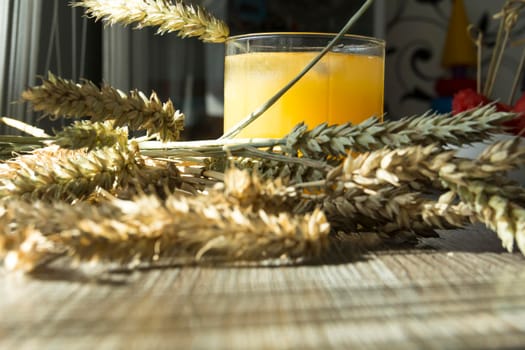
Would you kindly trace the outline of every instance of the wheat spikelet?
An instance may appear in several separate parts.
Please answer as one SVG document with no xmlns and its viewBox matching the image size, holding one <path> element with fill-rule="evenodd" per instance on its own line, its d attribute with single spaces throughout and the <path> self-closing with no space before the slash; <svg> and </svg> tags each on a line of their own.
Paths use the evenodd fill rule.
<svg viewBox="0 0 525 350">
<path fill-rule="evenodd" d="M 181 37 L 197 37 L 206 42 L 223 42 L 229 37 L 229 30 L 226 24 L 222 21 L 215 18 L 203 8 L 195 5 L 187 5 L 180 1 L 173 2 L 166 0 L 82 0 L 74 3 L 74 6 L 81 6 L 86 8 L 86 13 L 97 20 L 102 19 L 107 23 L 111 24 L 120 23 L 126 25 L 136 23 L 136 28 L 141 28 L 151 26 L 158 27 L 157 33 L 161 34 L 175 32 Z"/>
<path fill-rule="evenodd" d="M 110 147 L 105 147 L 89 151 L 85 149 L 75 150 L 64 149 L 55 145 L 36 150 L 29 154 L 19 156 L 0 164 L 0 198 L 21 198 L 29 200 L 64 200 L 69 202 L 88 199 L 95 200 L 99 190 L 104 190 L 124 198 L 129 198 L 140 193 L 154 193 L 160 195 L 164 195 L 184 186 L 193 190 L 193 185 L 186 179 L 181 178 L 179 170 L 172 162 L 152 159 L 141 155 L 135 143 L 121 147 L 118 143 Z"/>
<path fill-rule="evenodd" d="M 89 116 L 93 122 L 101 122 L 112 119 L 114 127 L 128 126 L 131 130 L 145 130 L 150 134 L 158 134 L 162 141 L 174 141 L 178 139 L 183 128 L 184 117 L 180 112 L 175 110 L 171 101 L 162 104 L 154 92 L 148 99 L 144 94 L 135 90 L 128 95 L 116 89 L 106 85 L 99 89 L 96 85 L 88 81 L 83 84 L 77 84 L 72 81 L 60 78 L 49 73 L 48 78 L 43 80 L 41 85 L 30 88 L 22 93 L 22 98 L 32 103 L 33 107 L 36 111 L 42 111 L 54 116 L 76 117 Z"/>
<path fill-rule="evenodd" d="M 216 200 L 227 201 L 228 204 L 252 209 L 253 211 L 263 210 L 268 213 L 275 214 L 283 212 L 298 214 L 302 214 L 313 210 L 308 197 L 301 192 L 292 187 L 288 186 L 280 179 L 264 179 L 258 173 L 232 168 L 226 171 L 223 184 L 218 185 L 214 191 L 220 191 L 223 195 L 210 196 Z M 211 201 L 210 203 L 221 205 L 221 203 Z"/>
<path fill-rule="evenodd" d="M 282 181 L 288 185 L 306 182 L 317 181 L 325 178 L 329 168 L 325 163 L 324 167 L 313 167 L 300 162 L 295 163 L 291 161 L 284 161 L 269 159 L 264 159 L 252 157 L 239 157 L 232 160 L 237 167 L 248 170 L 264 179 L 270 179 Z M 288 157 L 289 160 L 293 160 L 294 158 Z M 305 158 L 296 158 L 298 159 L 305 160 Z M 216 162 L 213 166 L 217 166 Z M 220 166 L 224 166 L 222 163 Z"/>
<path fill-rule="evenodd" d="M 142 156 L 136 158 L 136 167 L 132 169 L 128 178 L 111 191 L 116 197 L 124 199 L 131 199 L 138 195 L 149 194 L 155 195 L 164 198 L 169 194 L 179 190 L 183 190 L 190 193 L 197 193 L 202 190 L 204 186 L 200 186 L 197 182 L 191 181 L 193 177 L 184 176 L 176 165 L 170 161 L 157 160 Z"/>
<path fill-rule="evenodd" d="M 330 180 L 341 178 L 343 183 L 354 184 L 365 187 L 370 190 L 379 190 L 384 186 L 399 186 L 406 184 L 413 188 L 424 190 L 426 185 L 433 184 L 432 188 L 426 187 L 431 190 L 443 190 L 443 186 L 438 183 L 445 181 L 463 184 L 469 181 L 483 180 L 491 183 L 494 191 L 498 191 L 515 200 L 523 201 L 523 190 L 504 176 L 507 171 L 516 168 L 525 161 L 525 147 L 520 146 L 518 137 L 505 142 L 498 142 L 491 146 L 477 159 L 473 160 L 454 157 L 455 151 L 444 151 L 439 147 L 433 145 L 427 146 L 414 146 L 392 150 L 384 149 L 362 154 L 356 157 L 348 156 L 341 165 L 333 170 L 328 176 Z"/>
<path fill-rule="evenodd" d="M 324 198 L 322 208 L 333 228 L 340 231 L 355 232 L 363 231 L 370 232 L 380 232 L 393 236 L 400 231 L 411 231 L 421 236 L 432 235 L 435 229 L 446 229 L 463 227 L 473 221 L 474 214 L 468 207 L 461 203 L 457 204 L 446 202 L 442 199 L 437 201 L 421 195 L 421 193 L 415 192 L 408 186 L 395 187 L 391 186 L 384 186 L 376 191 L 346 181 L 344 193 L 340 195 L 331 195 Z"/>
<path fill-rule="evenodd" d="M 516 169 L 525 163 L 525 148 L 519 136 L 505 141 L 497 142 L 489 146 L 484 150 L 477 159 L 472 160 L 459 158 L 448 164 L 436 164 L 431 167 L 439 176 L 440 180 L 449 184 L 455 184 L 460 186 L 479 181 L 486 183 L 484 192 L 490 194 L 502 195 L 516 203 L 521 205 L 525 204 L 525 190 L 514 181 L 506 177 L 508 171 Z"/>
<path fill-rule="evenodd" d="M 76 121 L 71 125 L 65 127 L 56 134 L 53 143 L 63 148 L 72 149 L 76 149 L 87 148 L 88 151 L 99 148 L 110 147 L 117 145 L 121 148 L 125 148 L 128 141 L 128 133 L 126 129 L 122 128 L 115 128 L 111 122 L 104 122 Z"/>
<path fill-rule="evenodd" d="M 270 178 L 285 177 L 294 182 L 308 182 L 323 178 L 332 166 L 340 164 L 349 151 L 363 152 L 385 148 L 393 149 L 417 145 L 458 145 L 483 140 L 492 134 L 504 131 L 503 122 L 513 118 L 516 114 L 496 112 L 493 106 L 486 106 L 481 108 L 465 112 L 456 116 L 424 114 L 396 121 L 387 121 L 380 123 L 373 118 L 354 126 L 347 124 L 330 126 L 322 123 L 309 132 L 306 125 L 300 123 L 285 137 L 281 139 L 242 140 L 229 139 L 206 141 L 159 143 L 155 142 L 141 142 L 140 147 L 143 154 L 153 157 L 164 157 L 183 158 L 188 157 L 213 158 L 212 164 L 220 164 L 218 169 L 222 170 L 227 163 L 224 159 L 234 157 L 235 162 L 241 167 L 255 169 L 264 176 Z"/>
</svg>

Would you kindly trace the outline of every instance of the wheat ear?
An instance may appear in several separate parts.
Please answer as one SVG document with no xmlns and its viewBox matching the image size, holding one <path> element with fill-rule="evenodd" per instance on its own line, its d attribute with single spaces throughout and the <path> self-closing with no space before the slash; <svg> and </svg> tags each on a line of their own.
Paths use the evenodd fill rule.
<svg viewBox="0 0 525 350">
<path fill-rule="evenodd" d="M 108 24 L 114 24 L 118 23 L 126 25 L 136 24 L 136 28 L 151 27 L 149 26 L 158 27 L 157 33 L 161 34 L 175 32 L 181 37 L 197 37 L 206 42 L 223 42 L 229 37 L 229 30 L 226 23 L 214 17 L 202 7 L 194 5 L 188 5 L 179 0 L 172 2 L 168 0 L 81 0 L 72 5 L 77 6 L 84 7 L 88 16 L 95 18 L 97 20 L 101 19 Z"/>
<path fill-rule="evenodd" d="M 52 116 L 79 117 L 89 116 L 93 122 L 113 121 L 114 127 L 122 127 L 127 126 L 132 130 L 145 130 L 150 134 L 158 134 L 162 141 L 173 141 L 178 140 L 184 124 L 184 115 L 175 110 L 170 100 L 162 104 L 154 92 L 149 98 L 137 90 L 132 91 L 128 94 L 107 85 L 98 88 L 94 83 L 87 81 L 82 84 L 78 84 L 72 81 L 61 78 L 49 73 L 47 79 L 42 79 L 42 84 L 28 89 L 22 93 L 22 98 L 31 103 L 36 111 L 42 111 Z"/>
<path fill-rule="evenodd" d="M 95 206 L 82 202 L 72 206 L 63 202 L 47 203 L 7 202 L 2 211 L 0 222 L 12 222 L 2 227 L 0 240 L 8 267 L 29 270 L 52 257 L 66 254 L 81 261 L 105 261 L 128 264 L 150 263 L 162 258 L 171 258 L 180 263 L 190 263 L 211 261 L 258 261 L 270 259 L 283 259 L 292 261 L 316 257 L 326 250 L 328 242 L 329 225 L 323 213 L 318 210 L 308 214 L 299 216 L 283 213 L 273 215 L 262 210 L 254 211 L 249 208 L 232 205 L 222 206 L 207 204 L 208 198 L 172 195 L 163 201 L 156 196 L 140 196 L 131 201 L 115 200 Z"/>
<path fill-rule="evenodd" d="M 375 118 L 371 118 L 357 125 L 346 124 L 330 126 L 322 123 L 310 131 L 305 124 L 299 124 L 285 138 L 283 148 L 288 154 L 295 154 L 299 153 L 313 159 L 339 158 L 346 155 L 347 151 L 365 152 L 380 149 L 384 147 L 393 149 L 407 146 L 436 144 L 445 145 L 460 145 L 473 142 L 484 141 L 494 134 L 504 132 L 505 128 L 502 123 L 516 117 L 514 113 L 497 112 L 494 106 L 490 105 L 466 111 L 454 116 L 446 114 L 427 113 L 411 117 L 407 117 L 397 121 L 386 121 L 381 123 Z"/>
</svg>

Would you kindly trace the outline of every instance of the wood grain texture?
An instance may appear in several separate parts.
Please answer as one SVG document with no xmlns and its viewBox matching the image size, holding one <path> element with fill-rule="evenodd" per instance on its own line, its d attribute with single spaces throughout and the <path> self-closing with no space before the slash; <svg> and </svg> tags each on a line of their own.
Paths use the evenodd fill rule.
<svg viewBox="0 0 525 350">
<path fill-rule="evenodd" d="M 468 230 L 441 232 L 442 238 L 426 239 L 424 249 L 384 250 L 371 252 L 351 258 L 341 257 L 334 262 L 292 267 L 192 267 L 151 269 L 124 273 L 82 274 L 75 270 L 43 271 L 31 276 L 0 272 L 0 349 L 279 349 L 347 349 L 352 348 L 387 349 L 494 349 L 525 348 L 525 259 L 520 255 L 503 252 L 494 234 L 480 227 L 474 227 Z"/>
</svg>

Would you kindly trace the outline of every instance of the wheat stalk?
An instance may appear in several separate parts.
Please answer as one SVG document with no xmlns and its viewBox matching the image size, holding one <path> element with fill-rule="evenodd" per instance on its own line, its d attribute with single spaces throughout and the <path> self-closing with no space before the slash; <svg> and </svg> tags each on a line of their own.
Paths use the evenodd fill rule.
<svg viewBox="0 0 525 350">
<path fill-rule="evenodd" d="M 85 7 L 87 15 L 98 20 L 102 19 L 103 21 L 112 25 L 118 23 L 126 25 L 135 24 L 137 29 L 153 26 L 158 28 L 157 33 L 160 34 L 175 32 L 181 37 L 197 37 L 205 42 L 223 42 L 229 37 L 229 29 L 225 22 L 219 20 L 214 17 L 202 7 L 194 5 L 188 5 L 179 0 L 172 2 L 168 0 L 82 0 L 72 4 L 75 6 Z"/>
<path fill-rule="evenodd" d="M 55 145 L 42 148 L 34 151 L 29 154 L 21 155 L 0 164 L 0 198 L 20 198 L 30 200 L 63 200 L 69 202 L 88 199 L 95 200 L 101 190 L 117 194 L 122 198 L 130 198 L 136 194 L 153 193 L 162 196 L 181 188 L 190 192 L 195 192 L 205 186 L 199 186 L 187 176 L 182 178 L 180 171 L 172 162 L 152 159 L 141 155 L 135 143 L 131 141 L 130 145 L 118 143 L 110 147 L 99 148 L 89 151 L 85 149 L 72 150 L 61 148 Z"/>
<path fill-rule="evenodd" d="M 437 228 L 459 228 L 473 221 L 474 213 L 462 203 L 454 203 L 454 194 L 450 192 L 442 195 L 437 201 L 412 190 L 409 186 L 389 186 L 385 185 L 378 189 L 374 190 L 347 180 L 337 184 L 330 182 L 324 190 L 320 185 L 317 196 L 312 186 L 305 194 L 300 186 L 286 186 L 280 180 L 274 181 L 264 181 L 258 175 L 234 169 L 230 169 L 226 174 L 224 182 L 226 198 L 231 203 L 245 207 L 249 207 L 274 212 L 286 211 L 299 214 L 308 212 L 317 207 L 322 207 L 333 229 L 350 232 L 373 231 L 387 233 L 392 236 L 401 230 L 411 230 L 421 235 L 433 232 Z"/>
<path fill-rule="evenodd" d="M 251 169 L 266 178 L 281 178 L 289 180 L 289 184 L 316 181 L 324 179 L 333 166 L 341 163 L 343 157 L 350 151 L 358 151 L 373 150 L 385 147 L 392 149 L 419 144 L 426 145 L 433 141 L 442 145 L 448 144 L 459 145 L 476 140 L 482 140 L 492 134 L 503 131 L 502 124 L 515 114 L 496 112 L 493 106 L 486 106 L 479 109 L 468 111 L 454 117 L 436 114 L 425 114 L 396 121 L 387 121 L 379 124 L 374 118 L 354 126 L 349 124 L 329 126 L 323 123 L 312 130 L 308 131 L 306 125 L 300 124 L 288 135 L 281 139 L 233 139 L 202 141 L 162 143 L 151 141 L 140 142 L 139 146 L 143 154 L 152 157 L 193 159 L 203 165 L 212 164 L 213 168 L 221 171 L 231 162 L 242 168 Z M 428 185 L 428 182 L 418 187 Z"/>
<path fill-rule="evenodd" d="M 48 138 L 40 138 L 29 136 L 0 135 L 0 159 L 5 160 L 9 159 L 23 153 L 28 153 L 34 150 L 44 147 Z"/>
<path fill-rule="evenodd" d="M 184 117 L 180 112 L 175 110 L 170 100 L 162 104 L 154 92 L 148 99 L 143 93 L 136 90 L 132 91 L 128 95 L 115 88 L 105 85 L 100 88 L 88 81 L 82 84 L 77 84 L 72 81 L 60 78 L 49 72 L 48 79 L 42 79 L 42 85 L 32 87 L 22 93 L 22 98 L 31 103 L 36 111 L 42 111 L 53 116 L 77 117 L 88 116 L 95 122 L 101 122 L 112 119 L 114 127 L 128 126 L 131 130 L 145 130 L 150 134 L 158 134 L 162 141 L 174 141 L 178 139 L 183 128 Z"/>
<path fill-rule="evenodd" d="M 426 146 L 414 146 L 392 150 L 384 149 L 360 155 L 356 157 L 349 156 L 339 167 L 335 168 L 328 176 L 328 182 L 340 179 L 345 186 L 361 186 L 370 190 L 379 190 L 385 186 L 397 186 L 408 185 L 419 190 L 430 190 L 430 193 L 443 190 L 444 182 L 453 182 L 462 185 L 470 181 L 487 181 L 492 184 L 493 190 L 521 203 L 525 199 L 523 189 L 513 182 L 505 177 L 507 171 L 517 168 L 525 161 L 525 147 L 520 145 L 520 138 L 514 138 L 504 142 L 498 142 L 488 147 L 480 157 L 474 160 L 454 157 L 455 151 L 446 151 L 434 145 Z"/>
</svg>

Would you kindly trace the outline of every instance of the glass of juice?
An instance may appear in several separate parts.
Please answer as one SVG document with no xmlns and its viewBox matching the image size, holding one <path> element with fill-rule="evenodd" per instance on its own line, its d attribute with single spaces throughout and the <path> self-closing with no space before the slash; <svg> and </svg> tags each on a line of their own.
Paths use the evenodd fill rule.
<svg viewBox="0 0 525 350">
<path fill-rule="evenodd" d="M 384 98 L 384 67 L 385 45 L 384 40 L 368 37 L 347 35 L 271 107 L 262 115 L 236 136 L 240 138 L 279 138 L 284 136 L 303 120 L 310 129 L 321 123 L 338 124 L 349 122 L 357 124 L 372 116 L 382 119 Z M 334 34 L 314 33 L 263 33 L 237 36 L 232 37 L 226 41 L 224 108 L 224 130 L 228 131 L 240 121 L 256 110 L 290 81 L 333 39 Z"/>
</svg>

